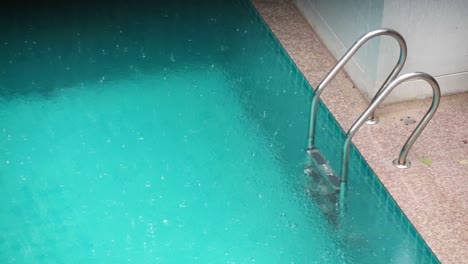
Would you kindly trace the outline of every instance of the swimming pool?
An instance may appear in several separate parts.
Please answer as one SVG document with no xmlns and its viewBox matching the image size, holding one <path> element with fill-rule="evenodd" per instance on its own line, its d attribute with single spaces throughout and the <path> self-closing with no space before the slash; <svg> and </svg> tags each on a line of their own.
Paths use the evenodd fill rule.
<svg viewBox="0 0 468 264">
<path fill-rule="evenodd" d="M 0 200 L 0 263 L 6 263 L 383 263 L 437 263 L 436 259 L 385 191 L 356 150 L 352 149 L 348 194 L 344 210 L 339 211 L 332 196 L 323 196 L 303 170 L 307 162 L 306 148 L 311 89 L 248 2 L 236 1 L 176 1 L 131 4 L 121 0 L 114 3 L 62 5 L 56 2 L 54 8 L 42 9 L 34 5 L 3 14 L 1 23 L 5 38 L 0 54 L 0 115 L 2 122 L 0 141 Z M 317 145 L 334 168 L 339 168 L 339 156 L 343 134 L 327 110 L 320 105 Z"/>
</svg>

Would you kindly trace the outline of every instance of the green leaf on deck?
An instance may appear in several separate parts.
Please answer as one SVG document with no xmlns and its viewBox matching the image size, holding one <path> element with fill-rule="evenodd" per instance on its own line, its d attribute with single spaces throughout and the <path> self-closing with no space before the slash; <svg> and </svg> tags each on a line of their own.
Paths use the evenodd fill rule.
<svg viewBox="0 0 468 264">
<path fill-rule="evenodd" d="M 425 165 L 430 166 L 431 164 L 431 162 L 427 157 L 423 156 L 421 160 L 422 160 L 422 161 Z"/>
</svg>

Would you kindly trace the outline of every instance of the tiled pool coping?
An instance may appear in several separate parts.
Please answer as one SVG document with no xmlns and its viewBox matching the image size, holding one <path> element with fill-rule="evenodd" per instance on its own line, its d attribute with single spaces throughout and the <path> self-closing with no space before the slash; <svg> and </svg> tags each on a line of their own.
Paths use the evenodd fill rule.
<svg viewBox="0 0 468 264">
<path fill-rule="evenodd" d="M 400 119 L 410 116 L 418 120 L 423 116 L 430 102 L 426 100 L 408 102 L 382 107 L 377 113 L 382 121 L 379 125 L 372 127 L 364 126 L 357 134 L 353 142 L 399 206 L 437 256 L 442 263 L 468 263 L 468 194 L 463 186 L 468 186 L 468 143 L 468 103 L 468 93 L 443 97 L 439 110 L 408 155 L 414 166 L 407 170 L 400 170 L 393 167 L 390 162 L 397 156 L 402 145 L 415 125 L 405 125 Z M 287 0 L 251 0 L 257 9 L 296 64 L 310 83 L 315 86 L 333 65 L 335 61 L 291 2 Z M 368 104 L 343 72 L 330 85 L 321 97 L 341 126 L 347 130 Z M 424 155 L 432 162 L 430 166 L 424 164 L 421 159 Z M 410 227 L 409 232 L 414 232 Z"/>
</svg>

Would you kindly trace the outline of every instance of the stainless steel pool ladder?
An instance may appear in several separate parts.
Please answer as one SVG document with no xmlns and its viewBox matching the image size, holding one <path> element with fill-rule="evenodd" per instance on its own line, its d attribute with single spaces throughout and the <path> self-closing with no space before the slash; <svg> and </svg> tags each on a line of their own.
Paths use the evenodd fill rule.
<svg viewBox="0 0 468 264">
<path fill-rule="evenodd" d="M 361 36 L 322 80 L 317 87 L 314 94 L 311 105 L 311 109 L 309 127 L 309 136 L 308 149 L 310 150 L 314 148 L 314 142 L 317 110 L 319 98 L 324 89 L 328 84 L 344 66 L 364 43 L 377 36 L 386 35 L 390 36 L 396 39 L 400 47 L 400 55 L 397 63 L 377 93 L 373 100 L 374 101 L 377 96 L 381 94 L 383 89 L 386 85 L 397 77 L 404 65 L 407 57 L 407 47 L 404 38 L 397 32 L 391 29 L 382 28 L 384 29 L 379 29 L 373 30 Z M 378 122 L 373 110 L 368 117 L 368 124 L 374 124 Z"/>
<path fill-rule="evenodd" d="M 421 79 L 427 82 L 431 85 L 433 92 L 432 104 L 429 109 L 415 129 L 405 143 L 400 153 L 398 158 L 393 161 L 394 165 L 400 168 L 408 168 L 412 165 L 408 159 L 407 161 L 407 154 L 414 143 L 424 129 L 435 113 L 440 103 L 440 88 L 436 80 L 429 74 L 421 72 L 414 72 L 405 74 L 395 79 L 383 88 L 381 92 L 376 96 L 368 107 L 355 122 L 348 131 L 343 148 L 343 153 L 341 171 L 341 182 L 346 184 L 348 175 L 349 147 L 353 136 L 366 120 L 367 118 L 391 92 L 395 88 L 402 83 L 409 80 Z"/>
</svg>

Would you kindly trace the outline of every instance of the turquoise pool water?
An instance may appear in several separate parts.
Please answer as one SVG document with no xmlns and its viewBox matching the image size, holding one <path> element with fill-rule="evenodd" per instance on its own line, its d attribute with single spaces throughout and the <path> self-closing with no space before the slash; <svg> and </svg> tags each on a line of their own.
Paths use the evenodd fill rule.
<svg viewBox="0 0 468 264">
<path fill-rule="evenodd" d="M 128 3 L 123 1 L 83 4 L 25 5 L 19 10 L 13 7 L 3 9 L 1 26 L 4 37 L 0 54 L 0 200 L 0 263 L 351 263 L 437 263 L 436 259 L 402 214 L 356 151 L 352 151 L 349 190 L 345 207 L 339 210 L 332 196 L 321 195 L 312 179 L 303 173 L 307 158 L 305 152 L 311 89 L 248 2 L 249 1 L 180 1 Z M 318 146 L 334 168 L 338 168 L 343 133 L 322 105 L 319 112 Z"/>
</svg>

